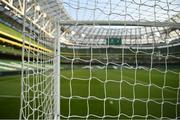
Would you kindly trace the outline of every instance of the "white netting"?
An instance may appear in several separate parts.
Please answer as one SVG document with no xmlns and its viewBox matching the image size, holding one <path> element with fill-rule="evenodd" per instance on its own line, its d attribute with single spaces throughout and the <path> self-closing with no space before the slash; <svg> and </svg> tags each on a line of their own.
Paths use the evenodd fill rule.
<svg viewBox="0 0 180 120">
<path fill-rule="evenodd" d="M 180 4 L 178 0 L 92 0 L 58 0 L 57 3 L 61 5 L 61 14 L 58 22 L 61 27 L 61 31 L 59 31 L 60 37 L 56 33 L 53 38 L 60 39 L 61 43 L 60 63 L 61 75 L 60 83 L 61 87 L 60 98 L 60 117 L 63 119 L 81 118 L 88 119 L 143 119 L 180 119 L 180 70 L 179 68 L 180 62 L 179 20 Z M 38 45 L 42 45 L 49 50 L 41 50 L 33 48 L 24 46 L 23 52 L 24 56 L 23 61 L 22 92 L 21 117 L 25 119 L 54 119 L 54 107 L 59 107 L 55 104 L 58 100 L 54 98 L 54 79 L 59 75 L 54 73 L 58 71 L 59 65 L 53 67 L 54 59 L 54 55 L 52 46 L 56 46 L 55 39 L 50 39 L 42 32 L 35 28 L 34 23 L 27 27 L 25 23 L 24 37 L 30 36 L 36 40 Z M 70 20 L 64 18 L 67 13 L 73 18 Z M 47 14 L 51 12 L 46 9 L 41 7 Z M 30 42 L 31 40 L 23 38 Z"/>
<path fill-rule="evenodd" d="M 54 76 L 56 75 L 53 68 L 54 60 L 54 45 L 55 40 L 49 37 L 42 31 L 35 25 L 29 20 L 27 20 L 27 14 L 31 13 L 27 12 L 24 17 L 23 27 L 23 37 L 22 58 L 22 69 L 21 90 L 21 102 L 20 119 L 54 119 L 54 100 Z M 33 20 L 37 19 L 37 15 L 39 14 L 35 7 L 31 9 L 35 12 L 31 16 Z M 46 21 L 44 17 L 41 21 L 43 23 Z"/>
<path fill-rule="evenodd" d="M 77 118 L 93 119 L 97 118 L 106 119 L 114 118 L 131 119 L 164 119 L 179 119 L 180 115 L 180 98 L 179 94 L 180 88 L 180 72 L 178 67 L 180 59 L 178 45 L 179 47 L 179 28 L 173 27 L 172 23 L 179 23 L 179 17 L 180 5 L 178 0 L 173 1 L 163 0 L 95 0 L 91 1 L 87 0 L 63 0 L 63 3 L 67 11 L 75 20 L 74 25 L 72 23 L 64 24 L 69 21 L 61 21 L 64 34 L 61 37 L 61 106 L 61 117 L 66 119 Z M 113 21 L 123 21 L 121 26 L 114 26 Z M 100 25 L 103 20 L 104 21 L 109 24 L 101 26 Z M 129 21 L 134 21 L 134 26 L 130 26 Z M 145 22 L 144 26 L 141 25 Z"/>
</svg>

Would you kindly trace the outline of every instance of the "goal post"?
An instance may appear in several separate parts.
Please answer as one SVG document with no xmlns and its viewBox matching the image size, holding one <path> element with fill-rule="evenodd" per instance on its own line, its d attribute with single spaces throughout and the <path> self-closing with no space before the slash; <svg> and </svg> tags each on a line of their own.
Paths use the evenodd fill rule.
<svg viewBox="0 0 180 120">
<path fill-rule="evenodd" d="M 166 1 L 152 0 L 141 1 L 137 0 L 130 1 L 126 0 L 119 1 L 115 0 L 102 0 L 100 3 L 99 0 L 87 1 L 86 3 L 75 0 L 63 0 L 66 2 L 59 1 L 58 5 L 61 5 L 60 18 L 49 16 L 51 22 L 47 21 L 47 16 L 41 18 L 39 25 L 35 23 L 45 14 L 40 12 L 38 1 L 34 0 L 32 11 L 24 14 L 23 33 L 22 63 L 21 96 L 21 102 L 20 119 L 53 119 L 57 120 L 62 119 L 180 119 L 180 71 L 179 67 L 180 63 L 180 32 L 179 13 L 171 8 L 176 8 L 179 4 Z M 62 6 L 70 9 L 69 13 L 74 17 L 74 20 L 67 20 L 66 12 Z M 26 18 L 26 14 L 30 16 L 34 21 Z M 42 27 L 38 26 L 41 24 L 45 25 Z"/>
<path fill-rule="evenodd" d="M 55 120 L 59 120 L 60 118 L 60 34 L 61 34 L 60 30 L 60 26 L 58 21 L 54 21 L 56 22 L 56 30 L 54 46 L 54 66 L 53 64 L 54 68 L 54 110 Z"/>
<path fill-rule="evenodd" d="M 41 28 L 41 30 L 37 24 L 34 24 L 34 19 L 35 21 L 38 19 L 40 12 L 36 7 L 38 6 L 37 2 L 33 2 L 34 6 L 32 9 L 33 13 L 32 19 L 28 19 L 30 12 L 25 8 L 25 12 L 23 18 L 23 27 L 22 38 L 23 42 L 22 49 L 22 63 L 21 86 L 21 103 L 20 114 L 19 119 L 35 119 L 60 120 L 60 33 L 61 35 L 59 23 L 56 19 L 51 19 L 54 25 L 52 27 L 48 26 L 49 30 L 55 29 L 53 35 L 51 36 L 45 32 L 45 29 Z M 40 21 L 45 25 L 47 21 L 43 16 Z M 27 4 L 27 1 L 25 0 L 23 4 Z"/>
</svg>

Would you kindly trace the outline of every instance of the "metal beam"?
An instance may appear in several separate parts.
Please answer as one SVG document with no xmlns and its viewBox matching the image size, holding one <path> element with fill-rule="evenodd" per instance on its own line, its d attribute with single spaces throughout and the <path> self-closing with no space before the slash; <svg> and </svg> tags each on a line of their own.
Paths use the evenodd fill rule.
<svg viewBox="0 0 180 120">
<path fill-rule="evenodd" d="M 180 23 L 168 22 L 156 22 L 148 21 L 144 22 L 143 20 L 143 22 L 137 21 L 104 21 L 106 20 L 102 21 L 104 20 L 96 21 L 92 21 L 84 20 L 76 21 L 72 20 L 70 21 L 60 21 L 60 24 L 63 25 L 75 25 L 79 26 L 84 25 L 89 25 L 102 26 L 106 26 L 110 25 L 113 26 L 137 26 L 152 27 L 169 27 L 176 28 L 180 29 Z"/>
<path fill-rule="evenodd" d="M 19 5 L 20 6 L 22 7 L 18 7 L 13 4 L 13 0 L 1 0 L 0 2 L 1 2 L 6 5 L 14 11 L 15 11 L 21 15 L 23 18 L 25 11 L 27 15 L 29 12 L 30 11 L 26 11 L 24 7 L 26 7 L 20 2 L 23 2 L 27 0 L 18 1 Z M 39 26 L 41 25 L 36 23 L 38 22 L 34 20 L 30 17 L 29 18 L 26 14 L 26 18 L 27 20 L 32 22 L 38 29 L 43 31 L 46 35 L 52 38 L 55 37 L 48 32 L 50 31 L 47 31 L 43 26 Z M 32 12 L 34 15 L 34 12 L 38 12 L 33 9 L 35 8 L 30 9 L 34 11 Z M 31 4 L 33 4 L 32 2 Z M 42 10 L 41 12 L 43 12 Z"/>
</svg>

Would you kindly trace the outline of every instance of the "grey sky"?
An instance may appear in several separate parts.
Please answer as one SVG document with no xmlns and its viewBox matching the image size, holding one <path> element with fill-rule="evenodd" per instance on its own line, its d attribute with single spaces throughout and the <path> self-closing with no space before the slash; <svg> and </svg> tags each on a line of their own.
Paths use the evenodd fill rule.
<svg viewBox="0 0 180 120">
<path fill-rule="evenodd" d="M 180 0 L 131 0 L 83 0 L 63 0 L 64 5 L 69 14 L 75 19 L 82 20 L 129 20 L 133 21 L 135 20 L 150 21 L 154 21 L 154 20 L 158 21 L 162 21 L 167 20 L 168 17 L 171 17 L 176 14 L 180 11 Z M 153 6 L 156 5 L 156 7 Z"/>
</svg>

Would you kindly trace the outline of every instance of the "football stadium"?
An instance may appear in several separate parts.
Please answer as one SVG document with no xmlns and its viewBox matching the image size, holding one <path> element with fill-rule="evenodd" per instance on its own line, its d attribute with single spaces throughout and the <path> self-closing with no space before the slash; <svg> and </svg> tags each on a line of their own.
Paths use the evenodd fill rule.
<svg viewBox="0 0 180 120">
<path fill-rule="evenodd" d="M 74 119 L 166 119 L 180 119 L 180 0 L 0 0 L 0 119 L 47 120 Z"/>
</svg>

